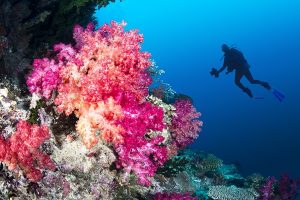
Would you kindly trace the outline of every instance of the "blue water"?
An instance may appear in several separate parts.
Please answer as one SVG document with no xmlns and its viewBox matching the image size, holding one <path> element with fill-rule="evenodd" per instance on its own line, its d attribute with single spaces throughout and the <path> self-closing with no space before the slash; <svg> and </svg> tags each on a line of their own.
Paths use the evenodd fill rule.
<svg viewBox="0 0 300 200">
<path fill-rule="evenodd" d="M 287 171 L 291 176 L 300 177 L 300 80 L 300 18 L 300 0 L 294 0 L 192 0 L 188 1 L 176 0 L 126 0 L 122 2 L 113 3 L 97 12 L 96 16 L 100 25 L 114 20 L 120 22 L 124 19 L 128 24 L 127 29 L 139 29 L 144 35 L 143 49 L 151 53 L 158 66 L 164 69 L 167 73 L 162 77 L 166 82 L 170 83 L 177 92 L 186 94 L 192 97 L 197 108 L 202 114 L 201 118 L 205 123 L 198 140 L 190 147 L 212 153 L 226 161 L 239 163 L 241 172 L 245 175 L 257 172 L 266 176 L 271 175 L 278 176 Z M 225 72 L 217 79 L 210 76 L 209 72 L 212 67 L 220 68 L 222 53 L 219 46 L 224 43 L 235 46 L 243 52 L 250 65 L 254 78 L 268 81 L 272 87 L 284 92 L 286 99 L 281 103 L 275 99 L 271 93 L 257 85 L 250 85 L 245 79 L 241 81 L 253 91 L 254 95 L 264 99 L 251 99 L 233 84 L 234 74 L 225 75 Z"/>
</svg>

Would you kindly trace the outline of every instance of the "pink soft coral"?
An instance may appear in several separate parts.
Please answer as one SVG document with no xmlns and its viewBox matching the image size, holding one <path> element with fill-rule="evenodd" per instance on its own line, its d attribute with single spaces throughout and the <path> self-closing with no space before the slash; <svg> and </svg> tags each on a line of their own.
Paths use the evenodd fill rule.
<svg viewBox="0 0 300 200">
<path fill-rule="evenodd" d="M 165 138 L 161 136 L 157 136 L 153 138 L 146 138 L 146 134 L 151 130 L 156 131 L 160 131 L 164 128 L 163 119 L 163 110 L 156 106 L 151 105 L 151 103 L 147 102 L 139 104 L 129 97 L 128 97 L 120 101 L 123 106 L 125 115 L 123 120 L 120 123 L 124 129 L 123 135 L 124 137 L 124 143 L 116 145 L 116 151 L 119 155 L 118 166 L 122 166 L 127 173 L 134 172 L 136 175 L 140 184 L 149 186 L 151 183 L 148 179 L 149 177 L 153 177 L 158 167 L 162 166 L 167 161 L 167 151 L 166 146 L 160 146 L 160 144 Z"/>
<path fill-rule="evenodd" d="M 194 140 L 197 138 L 200 130 L 200 126 L 202 126 L 202 121 L 201 121 L 197 119 L 200 115 L 193 106 L 190 100 L 184 99 L 180 99 L 175 102 L 174 106 L 176 109 L 176 116 L 173 118 L 170 130 L 172 134 L 173 141 L 179 149 L 183 149 L 184 148 Z"/>
<path fill-rule="evenodd" d="M 27 84 L 31 93 L 35 93 L 39 94 L 47 99 L 51 98 L 52 91 L 54 91 L 57 87 L 57 86 L 60 82 L 59 74 L 60 66 L 54 61 L 56 60 L 51 60 L 47 58 L 42 58 L 44 59 L 35 59 L 33 63 L 33 69 L 32 73 L 28 76 L 27 80 Z"/>
<path fill-rule="evenodd" d="M 166 162 L 167 158 L 167 152 L 166 147 L 158 145 L 165 139 L 161 136 L 156 136 L 158 137 L 149 140 L 142 138 L 136 137 L 126 138 L 124 144 L 116 146 L 116 150 L 119 156 L 118 163 L 118 167 L 123 167 L 128 174 L 132 172 L 135 174 L 138 179 L 138 183 L 142 185 L 148 186 L 152 185 L 148 178 L 154 176 L 157 168 L 161 166 Z"/>
<path fill-rule="evenodd" d="M 28 122 L 20 120 L 17 125 L 17 130 L 7 141 L 0 137 L 0 160 L 1 161 L 7 164 L 10 170 L 14 170 L 18 167 L 23 170 L 27 178 L 32 181 L 39 181 L 42 177 L 42 172 L 38 169 L 48 169 L 53 170 L 55 169 L 55 165 L 52 161 L 49 156 L 43 153 L 39 149 L 40 145 L 46 140 L 50 137 L 48 129 L 45 125 L 40 127 L 36 125 L 30 125 Z"/>
<path fill-rule="evenodd" d="M 188 193 L 156 193 L 156 195 L 155 195 L 153 200 L 180 200 L 178 199 L 183 200 L 197 200 L 197 198 L 195 197 L 190 196 L 190 194 Z"/>
</svg>

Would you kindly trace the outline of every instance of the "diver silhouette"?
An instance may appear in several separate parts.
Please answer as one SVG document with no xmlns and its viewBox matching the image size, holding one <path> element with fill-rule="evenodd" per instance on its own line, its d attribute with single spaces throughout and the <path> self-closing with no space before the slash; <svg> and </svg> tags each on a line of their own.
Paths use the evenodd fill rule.
<svg viewBox="0 0 300 200">
<path fill-rule="evenodd" d="M 240 80 L 244 76 L 246 77 L 248 81 L 252 84 L 258 84 L 262 86 L 268 90 L 272 90 L 271 89 L 270 85 L 266 82 L 254 79 L 250 71 L 250 66 L 247 61 L 244 57 L 242 53 L 238 50 L 234 48 L 230 48 L 225 44 L 222 45 L 222 50 L 224 53 L 224 59 L 223 66 L 218 70 L 214 68 L 212 68 L 211 72 L 210 72 L 212 76 L 218 77 L 221 72 L 227 68 L 227 70 L 226 75 L 234 70 L 235 70 L 235 81 L 234 79 L 235 84 L 245 92 L 248 96 L 252 98 L 253 96 L 251 90 L 243 85 Z"/>
</svg>

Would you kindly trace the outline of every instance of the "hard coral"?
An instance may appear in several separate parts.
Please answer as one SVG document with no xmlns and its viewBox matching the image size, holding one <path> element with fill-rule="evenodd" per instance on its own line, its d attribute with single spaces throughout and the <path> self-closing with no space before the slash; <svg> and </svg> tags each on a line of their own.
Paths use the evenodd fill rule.
<svg viewBox="0 0 300 200">
<path fill-rule="evenodd" d="M 198 134 L 201 129 L 198 127 L 202 126 L 202 121 L 201 121 L 197 119 L 200 115 L 200 113 L 195 111 L 197 110 L 192 106 L 192 102 L 186 99 L 180 99 L 175 102 L 174 106 L 176 109 L 176 116 L 173 118 L 172 123 L 170 127 L 170 131 L 171 131 L 174 143 L 178 146 L 179 150 L 184 148 L 194 140 L 198 137 Z"/>
<path fill-rule="evenodd" d="M 208 195 L 211 199 L 218 200 L 240 200 L 244 199 L 251 200 L 256 200 L 258 195 L 256 191 L 254 189 L 250 188 L 240 188 L 233 185 L 229 186 L 221 185 L 218 185 L 214 186 L 210 186 L 209 188 Z"/>
<path fill-rule="evenodd" d="M 30 125 L 28 122 L 22 120 L 17 123 L 17 130 L 7 141 L 0 137 L 0 160 L 1 161 L 7 164 L 10 170 L 14 170 L 18 167 L 23 170 L 29 180 L 34 181 L 39 181 L 42 177 L 42 172 L 38 169 L 47 169 L 54 170 L 55 166 L 49 156 L 43 153 L 39 149 L 40 145 L 46 140 L 50 138 L 49 132 L 47 127 L 45 126 Z"/>
</svg>

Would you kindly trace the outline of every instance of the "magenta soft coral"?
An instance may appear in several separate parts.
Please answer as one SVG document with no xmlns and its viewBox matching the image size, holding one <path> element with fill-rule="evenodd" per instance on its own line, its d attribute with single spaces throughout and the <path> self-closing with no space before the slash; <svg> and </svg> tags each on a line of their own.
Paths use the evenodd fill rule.
<svg viewBox="0 0 300 200">
<path fill-rule="evenodd" d="M 18 122 L 16 131 L 7 141 L 0 137 L 0 160 L 1 161 L 7 164 L 10 170 L 14 170 L 18 167 L 23 170 L 27 178 L 32 181 L 38 181 L 42 178 L 42 174 L 40 169 L 46 169 L 55 170 L 55 165 L 48 155 L 45 154 L 40 151 L 39 148 L 42 143 L 50 137 L 49 132 L 47 127 L 42 125 L 43 126 L 32 125 L 25 121 L 22 120 Z"/>
<path fill-rule="evenodd" d="M 298 179 L 293 180 L 289 178 L 288 174 L 283 174 L 279 182 L 279 193 L 282 200 L 285 200 L 296 199 L 297 193 L 298 195 L 298 191 L 300 184 L 300 180 Z"/>
<path fill-rule="evenodd" d="M 156 193 L 156 195 L 155 195 L 153 200 L 197 200 L 197 198 L 196 197 L 192 197 L 189 193 Z"/>
<path fill-rule="evenodd" d="M 117 145 L 116 150 L 119 156 L 118 161 L 118 167 L 123 167 L 126 173 L 130 173 L 132 172 L 136 175 L 139 184 L 147 186 L 152 185 L 148 178 L 153 177 L 158 167 L 162 166 L 166 162 L 167 158 L 167 151 L 166 147 L 158 145 L 165 139 L 161 136 L 158 136 L 152 139 L 147 139 L 139 137 L 135 138 L 135 137 L 126 138 L 124 144 L 120 145 Z"/>
<path fill-rule="evenodd" d="M 140 104 L 129 98 L 127 98 L 120 101 L 123 106 L 125 115 L 123 120 L 120 123 L 124 129 L 123 135 L 125 141 L 121 144 L 115 145 L 116 151 L 119 155 L 118 164 L 119 167 L 123 167 L 127 173 L 133 172 L 137 177 L 140 184 L 148 186 L 152 184 L 151 183 L 148 178 L 154 176 L 157 169 L 165 163 L 167 159 L 167 150 L 166 146 L 160 146 L 160 144 L 165 138 L 161 136 L 157 136 L 153 138 L 146 138 L 146 134 L 149 130 L 160 131 L 164 128 L 163 119 L 163 111 L 161 108 L 154 106 L 147 102 Z"/>
<path fill-rule="evenodd" d="M 28 76 L 27 80 L 27 84 L 31 93 L 36 93 L 48 99 L 51 97 L 52 91 L 53 91 L 58 87 L 56 86 L 60 83 L 59 72 L 60 66 L 57 64 L 55 60 L 51 60 L 47 58 L 42 58 L 44 59 L 35 59 L 33 63 L 33 69 L 32 73 Z"/>
<path fill-rule="evenodd" d="M 124 113 L 124 117 L 119 123 L 124 127 L 125 137 L 135 136 L 144 137 L 146 133 L 150 130 L 157 131 L 161 131 L 164 127 L 163 119 L 164 115 L 163 109 L 157 106 L 152 105 L 151 103 L 146 101 L 142 103 L 137 102 L 132 95 L 124 95 L 122 99 L 119 98 L 119 103 L 122 107 Z"/>
<path fill-rule="evenodd" d="M 269 177 L 261 187 L 259 190 L 260 194 L 258 200 L 270 200 L 277 199 L 276 195 L 280 196 L 280 200 L 287 200 L 296 199 L 297 196 L 300 183 L 299 179 L 297 179 L 293 180 L 289 178 L 288 174 L 283 174 L 278 182 L 275 177 Z"/>
<path fill-rule="evenodd" d="M 274 177 L 269 177 L 259 190 L 260 194 L 260 197 L 259 195 L 258 200 L 271 200 L 275 199 L 274 190 L 274 186 L 276 183 L 276 178 Z"/>
<path fill-rule="evenodd" d="M 179 149 L 183 149 L 184 148 L 194 140 L 197 138 L 200 130 L 200 126 L 202 126 L 202 121 L 198 120 L 200 113 L 196 111 L 190 100 L 184 99 L 180 99 L 175 102 L 174 106 L 176 109 L 176 115 L 173 119 L 171 125 L 170 130 L 172 134 L 173 141 Z"/>
</svg>

